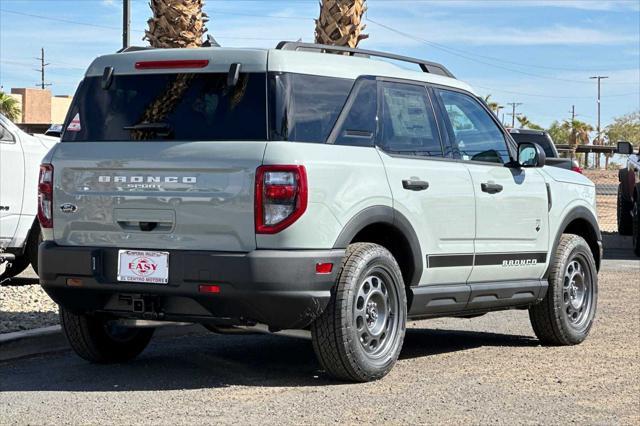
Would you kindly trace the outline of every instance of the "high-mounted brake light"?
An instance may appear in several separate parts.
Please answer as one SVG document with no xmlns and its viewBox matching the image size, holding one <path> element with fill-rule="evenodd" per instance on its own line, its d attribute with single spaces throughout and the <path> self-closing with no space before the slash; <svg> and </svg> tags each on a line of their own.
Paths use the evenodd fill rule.
<svg viewBox="0 0 640 426">
<path fill-rule="evenodd" d="M 52 228 L 53 226 L 52 208 L 53 204 L 53 174 L 54 170 L 52 164 L 41 164 L 40 169 L 38 185 L 38 218 L 42 228 Z"/>
<path fill-rule="evenodd" d="M 255 228 L 257 234 L 273 234 L 281 231 L 296 221 L 306 211 L 308 194 L 306 170 L 304 166 L 292 165 L 270 165 L 259 167 L 256 172 L 255 193 Z"/>
<path fill-rule="evenodd" d="M 166 60 L 164 61 L 141 61 L 135 63 L 135 68 L 139 70 L 160 69 L 173 69 L 196 68 L 204 68 L 209 64 L 209 60 Z"/>
</svg>

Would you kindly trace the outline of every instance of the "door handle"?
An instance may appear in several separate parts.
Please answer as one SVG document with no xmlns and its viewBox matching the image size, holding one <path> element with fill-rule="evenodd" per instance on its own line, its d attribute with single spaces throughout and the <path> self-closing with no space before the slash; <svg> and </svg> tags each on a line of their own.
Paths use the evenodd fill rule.
<svg viewBox="0 0 640 426">
<path fill-rule="evenodd" d="M 429 183 L 425 181 L 409 179 L 406 179 L 402 181 L 403 188 L 409 190 L 416 191 L 420 191 L 425 190 L 429 188 Z"/>
<path fill-rule="evenodd" d="M 503 186 L 498 184 L 492 183 L 482 183 L 481 186 L 482 191 L 491 194 L 495 194 L 500 192 L 503 190 Z"/>
</svg>

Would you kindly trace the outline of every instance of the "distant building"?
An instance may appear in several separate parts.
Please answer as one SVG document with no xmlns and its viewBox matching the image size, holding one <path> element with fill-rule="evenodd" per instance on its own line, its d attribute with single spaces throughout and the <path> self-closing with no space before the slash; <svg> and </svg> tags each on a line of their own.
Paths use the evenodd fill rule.
<svg viewBox="0 0 640 426">
<path fill-rule="evenodd" d="M 72 101 L 72 96 L 53 96 L 51 91 L 33 88 L 11 88 L 11 96 L 15 98 L 19 103 L 21 108 L 21 119 L 16 123 L 31 124 L 62 124 Z"/>
</svg>

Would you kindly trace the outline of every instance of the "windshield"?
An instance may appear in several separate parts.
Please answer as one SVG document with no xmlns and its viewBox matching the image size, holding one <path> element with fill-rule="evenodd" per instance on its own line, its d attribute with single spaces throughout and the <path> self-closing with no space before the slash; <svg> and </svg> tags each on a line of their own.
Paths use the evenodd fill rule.
<svg viewBox="0 0 640 426">
<path fill-rule="evenodd" d="M 528 142 L 535 143 L 541 146 L 545 153 L 548 158 L 552 158 L 557 157 L 556 153 L 555 148 L 549 136 L 543 133 L 536 134 L 520 133 L 511 133 L 512 138 L 518 143 Z"/>
<path fill-rule="evenodd" d="M 102 77 L 87 77 L 80 85 L 64 126 L 63 141 L 99 141 L 158 140 L 212 141 L 221 140 L 267 140 L 266 73 L 243 73 L 234 87 L 227 86 L 227 73 L 193 73 L 189 74 L 155 74 L 114 76 L 108 88 L 102 89 Z"/>
</svg>

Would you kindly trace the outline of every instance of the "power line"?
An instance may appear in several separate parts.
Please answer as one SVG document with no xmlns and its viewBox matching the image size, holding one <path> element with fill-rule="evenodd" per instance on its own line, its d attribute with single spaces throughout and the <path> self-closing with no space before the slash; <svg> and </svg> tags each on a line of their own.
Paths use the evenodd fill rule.
<svg viewBox="0 0 640 426">
<path fill-rule="evenodd" d="M 429 45 L 434 48 L 445 52 L 451 55 L 460 57 L 467 60 L 479 63 L 496 68 L 533 77 L 544 79 L 575 83 L 588 83 L 577 80 L 548 76 L 533 73 L 499 65 L 493 62 L 489 62 L 472 57 L 473 54 L 461 51 L 442 45 L 424 39 L 396 29 L 367 17 L 367 21 L 400 35 L 418 42 Z M 617 84 L 631 84 L 635 85 L 640 84 L 639 82 L 617 82 Z"/>
</svg>

